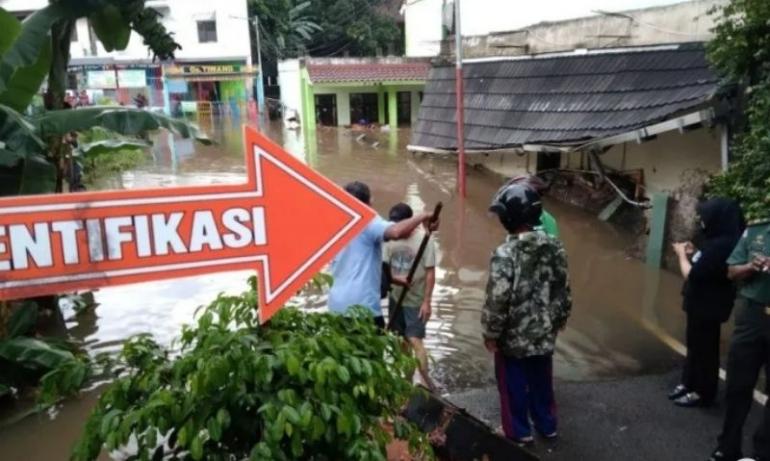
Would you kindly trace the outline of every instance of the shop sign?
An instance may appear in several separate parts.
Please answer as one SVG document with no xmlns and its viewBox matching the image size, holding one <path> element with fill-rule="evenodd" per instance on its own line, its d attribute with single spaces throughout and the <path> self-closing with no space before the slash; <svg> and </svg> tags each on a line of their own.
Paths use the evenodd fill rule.
<svg viewBox="0 0 770 461">
<path fill-rule="evenodd" d="M 143 88 L 147 86 L 146 71 L 142 69 L 140 70 L 119 70 L 118 72 L 119 86 L 122 88 Z"/>
<path fill-rule="evenodd" d="M 87 73 L 87 77 L 88 87 L 94 89 L 112 89 L 116 88 L 116 75 L 114 70 L 89 70 Z"/>
</svg>

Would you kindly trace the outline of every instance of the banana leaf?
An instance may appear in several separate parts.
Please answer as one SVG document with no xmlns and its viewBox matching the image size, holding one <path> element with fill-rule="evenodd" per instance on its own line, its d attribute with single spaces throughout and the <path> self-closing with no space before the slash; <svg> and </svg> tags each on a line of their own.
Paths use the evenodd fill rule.
<svg viewBox="0 0 770 461">
<path fill-rule="evenodd" d="M 10 167 L 15 165 L 21 160 L 32 154 L 40 155 L 44 153 L 46 149 L 44 142 L 38 137 L 35 131 L 36 127 L 28 121 L 17 111 L 7 106 L 0 104 L 0 167 Z"/>
<path fill-rule="evenodd" d="M 38 317 L 38 307 L 36 303 L 29 301 L 25 301 L 22 305 L 18 307 L 9 320 L 7 326 L 7 338 L 14 338 L 22 336 L 30 332 L 36 325 Z"/>
<path fill-rule="evenodd" d="M 140 140 L 108 139 L 110 140 L 101 140 L 80 144 L 78 148 L 78 153 L 82 155 L 101 155 L 101 154 L 118 152 L 125 149 L 144 149 L 151 146 L 150 143 Z"/>
<path fill-rule="evenodd" d="M 108 4 L 89 16 L 89 21 L 94 31 L 99 39 L 102 43 L 106 51 L 124 50 L 127 46 L 130 40 L 131 30 L 129 23 L 123 17 L 120 10 L 116 5 Z"/>
<path fill-rule="evenodd" d="M 0 93 L 8 91 L 10 87 L 12 77 L 19 69 L 37 65 L 45 51 L 46 44 L 51 45 L 51 29 L 55 22 L 72 17 L 72 13 L 61 3 L 52 3 L 29 16 L 23 23 L 17 37 L 3 54 L 0 63 Z M 9 22 L 6 17 L 5 22 Z"/>
<path fill-rule="evenodd" d="M 32 65 L 21 67 L 13 73 L 5 91 L 0 92 L 0 104 L 4 104 L 22 112 L 31 102 L 47 75 L 51 64 L 52 50 L 50 39 L 44 40 L 44 42 L 37 60 Z M 0 7 L 0 55 L 4 55 L 9 50 L 21 33 L 22 24 L 12 15 Z"/>
<path fill-rule="evenodd" d="M 18 337 L 16 338 L 0 341 L 0 358 L 15 363 L 28 369 L 39 370 L 51 370 L 69 362 L 75 361 L 73 354 L 67 351 L 55 348 L 48 344 L 35 338 L 25 337 Z"/>
<path fill-rule="evenodd" d="M 54 165 L 45 158 L 46 147 L 35 131 L 35 126 L 30 123 L 16 111 L 6 106 L 0 104 L 0 196 L 16 195 L 21 193 L 28 194 L 49 193 L 55 190 L 56 171 Z"/>
<path fill-rule="evenodd" d="M 188 122 L 173 119 L 167 116 L 145 110 L 110 106 L 71 110 L 51 111 L 43 114 L 33 121 L 37 127 L 38 134 L 42 137 L 63 135 L 75 131 L 83 131 L 99 126 L 122 135 L 139 136 L 162 128 L 186 138 L 193 138 L 204 144 L 211 144 L 211 140 L 196 126 Z"/>
</svg>

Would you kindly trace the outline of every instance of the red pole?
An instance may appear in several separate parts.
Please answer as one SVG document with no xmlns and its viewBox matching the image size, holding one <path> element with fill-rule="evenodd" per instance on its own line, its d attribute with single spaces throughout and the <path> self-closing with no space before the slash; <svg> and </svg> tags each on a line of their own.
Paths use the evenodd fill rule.
<svg viewBox="0 0 770 461">
<path fill-rule="evenodd" d="M 464 91 L 463 70 L 461 66 L 456 69 L 456 98 L 457 138 L 458 162 L 458 189 L 461 196 L 466 198 L 466 185 L 464 135 Z"/>
<path fill-rule="evenodd" d="M 466 186 L 464 132 L 464 87 L 463 64 L 462 65 L 463 53 L 460 14 L 460 0 L 454 0 L 455 4 L 455 35 L 456 45 L 455 49 L 456 57 L 456 110 L 457 132 L 458 172 L 458 190 L 461 197 L 466 197 Z"/>
</svg>

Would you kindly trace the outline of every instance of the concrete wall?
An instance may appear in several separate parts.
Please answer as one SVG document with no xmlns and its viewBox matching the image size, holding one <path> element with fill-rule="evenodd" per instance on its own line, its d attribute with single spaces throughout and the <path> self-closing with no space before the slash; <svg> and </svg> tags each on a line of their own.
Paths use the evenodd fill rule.
<svg viewBox="0 0 770 461">
<path fill-rule="evenodd" d="M 163 16 L 162 21 L 166 28 L 174 33 L 174 38 L 183 48 L 175 53 L 178 61 L 241 61 L 251 65 L 251 53 L 247 6 L 247 0 L 218 0 L 214 2 L 207 0 L 148 0 L 146 5 L 159 11 Z M 77 41 L 71 44 L 72 59 L 90 57 L 111 58 L 117 61 L 147 61 L 151 59 L 141 37 L 133 32 L 128 47 L 123 51 L 107 53 L 99 43 L 96 47 L 96 54 L 92 53 L 87 22 L 84 18 L 77 23 Z M 12 12 L 19 11 L 33 11 L 46 5 L 48 0 L 0 0 L 0 6 Z M 198 39 L 197 20 L 215 19 L 217 24 L 217 42 L 200 43 Z"/>
<path fill-rule="evenodd" d="M 727 3 L 727 0 L 697 0 L 678 4 L 630 11 L 620 15 L 602 15 L 552 23 L 537 24 L 518 31 L 491 34 L 486 36 L 468 37 L 464 39 L 465 54 L 468 58 L 542 53 L 569 50 L 579 48 L 598 48 L 645 45 L 680 42 L 696 42 L 707 41 L 713 37 L 711 30 L 714 26 L 714 16 L 707 13 L 714 6 Z"/>
<path fill-rule="evenodd" d="M 609 15 L 597 15 L 555 22 L 540 23 L 521 28 L 511 28 L 509 32 L 500 32 L 464 37 L 464 50 L 466 58 L 531 54 L 586 48 L 618 47 L 670 43 L 706 41 L 712 37 L 710 30 L 714 25 L 714 16 L 707 14 L 712 7 L 726 4 L 730 0 L 694 0 L 670 5 L 631 10 Z M 412 52 L 421 53 L 433 52 L 433 56 L 438 55 L 441 46 L 434 41 L 438 36 L 435 30 L 441 31 L 441 14 L 432 14 L 428 10 L 441 0 L 423 0 L 407 7 L 405 11 L 407 56 Z M 465 6 L 470 2 L 463 3 L 463 30 L 474 30 L 470 22 L 479 15 L 477 11 Z M 446 49 L 454 49 L 454 38 L 449 36 Z M 409 30 L 416 30 L 415 35 L 410 35 Z M 489 13 L 483 12 L 487 19 Z"/>
<path fill-rule="evenodd" d="M 298 114 L 302 112 L 301 77 L 300 61 L 296 59 L 282 61 L 278 63 L 278 84 L 281 89 L 281 101 L 286 109 L 296 110 Z"/>
</svg>

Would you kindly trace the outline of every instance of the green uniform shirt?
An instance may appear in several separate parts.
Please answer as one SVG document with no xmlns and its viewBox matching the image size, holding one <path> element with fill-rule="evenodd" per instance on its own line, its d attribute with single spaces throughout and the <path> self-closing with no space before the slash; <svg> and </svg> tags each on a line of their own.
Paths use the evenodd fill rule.
<svg viewBox="0 0 770 461">
<path fill-rule="evenodd" d="M 540 220 L 540 225 L 536 227 L 535 231 L 536 230 L 545 232 L 548 235 L 554 238 L 559 238 L 559 231 L 557 223 L 554 217 L 549 213 L 543 209 Z"/>
<path fill-rule="evenodd" d="M 748 264 L 756 255 L 770 256 L 770 222 L 764 222 L 754 225 L 750 225 L 743 235 L 727 262 L 730 266 Z M 743 297 L 761 304 L 770 305 L 770 273 L 758 273 L 742 282 L 739 288 L 739 294 Z"/>
</svg>

